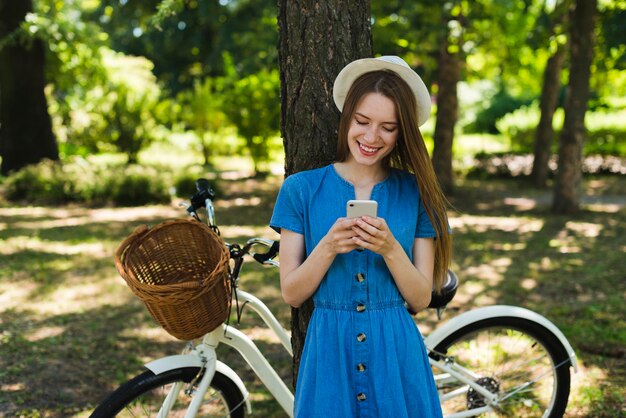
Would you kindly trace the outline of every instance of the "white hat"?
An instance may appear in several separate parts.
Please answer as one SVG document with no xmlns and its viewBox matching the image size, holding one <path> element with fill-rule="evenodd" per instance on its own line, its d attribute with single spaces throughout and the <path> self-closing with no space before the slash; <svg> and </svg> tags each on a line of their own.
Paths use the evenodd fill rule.
<svg viewBox="0 0 626 418">
<path fill-rule="evenodd" d="M 345 66 L 338 75 L 335 80 L 333 88 L 333 94 L 334 102 L 341 112 L 347 94 L 354 81 L 360 76 L 369 72 L 383 70 L 390 70 L 396 73 L 409 85 L 416 99 L 418 116 L 417 114 L 418 127 L 422 125 L 426 122 L 430 115 L 431 107 L 431 99 L 425 84 L 416 72 L 412 70 L 404 60 L 396 56 L 383 56 L 376 58 L 367 58 L 354 61 Z"/>
</svg>

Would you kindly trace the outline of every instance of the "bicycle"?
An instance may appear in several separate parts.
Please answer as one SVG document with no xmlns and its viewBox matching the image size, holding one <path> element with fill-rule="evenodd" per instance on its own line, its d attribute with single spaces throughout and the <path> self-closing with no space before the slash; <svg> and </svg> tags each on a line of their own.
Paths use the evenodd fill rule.
<svg viewBox="0 0 626 418">
<path fill-rule="evenodd" d="M 545 317 L 522 307 L 499 305 L 473 309 L 449 320 L 424 338 L 445 418 L 460 418 L 480 415 L 520 417 L 524 416 L 561 417 L 566 409 L 570 388 L 570 367 L 577 371 L 576 355 L 563 333 Z M 204 336 L 196 346 L 188 343 L 182 354 L 165 357 L 146 364 L 146 371 L 123 384 L 103 400 L 90 416 L 95 418 L 117 416 L 243 417 L 253 411 L 245 384 L 235 371 L 218 359 L 216 349 L 222 343 L 236 348 L 288 416 L 293 416 L 294 396 L 249 336 L 230 325 L 223 324 Z M 278 267 L 279 242 L 261 238 L 251 238 L 243 246 L 227 244 L 233 264 L 230 272 L 235 300 L 253 309 L 276 335 L 289 355 L 293 355 L 289 335 L 266 305 L 259 298 L 238 288 L 238 277 L 247 255 L 259 263 Z M 205 208 L 207 225 L 217 229 L 212 201 L 215 197 L 207 180 L 197 180 L 196 185 L 198 191 L 186 206 L 189 214 L 200 221 L 198 210 Z M 451 270 L 442 292 L 434 295 L 429 308 L 437 310 L 438 316 L 455 295 L 459 280 Z M 252 251 L 259 246 L 264 247 L 265 252 Z"/>
</svg>

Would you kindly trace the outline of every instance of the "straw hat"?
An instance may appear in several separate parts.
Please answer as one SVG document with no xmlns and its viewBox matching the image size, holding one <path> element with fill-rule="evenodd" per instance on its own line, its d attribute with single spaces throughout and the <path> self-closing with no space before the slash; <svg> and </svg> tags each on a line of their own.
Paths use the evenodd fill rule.
<svg viewBox="0 0 626 418">
<path fill-rule="evenodd" d="M 417 120 L 419 126 L 423 125 L 430 116 L 431 106 L 431 100 L 427 89 L 424 83 L 418 74 L 410 68 L 408 64 L 402 59 L 396 56 L 383 56 L 375 58 L 368 58 L 356 60 L 345 66 L 338 75 L 335 80 L 333 88 L 333 94 L 334 102 L 341 112 L 347 94 L 353 82 L 360 76 L 369 72 L 383 70 L 389 70 L 394 72 L 400 76 L 410 87 L 415 97 L 417 105 Z"/>
</svg>

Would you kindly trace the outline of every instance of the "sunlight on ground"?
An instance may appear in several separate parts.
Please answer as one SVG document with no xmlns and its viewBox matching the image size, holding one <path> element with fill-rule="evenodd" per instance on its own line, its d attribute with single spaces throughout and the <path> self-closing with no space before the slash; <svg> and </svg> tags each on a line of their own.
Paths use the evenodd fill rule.
<svg viewBox="0 0 626 418">
<path fill-rule="evenodd" d="M 223 237 L 265 237 L 267 234 L 267 227 L 241 226 L 220 226 L 219 228 Z"/>
<path fill-rule="evenodd" d="M 576 374 L 571 368 L 571 389 L 566 417 L 572 417 L 585 416 L 588 412 L 589 408 L 593 402 L 597 400 L 602 382 L 607 382 L 607 373 L 599 367 L 593 366 L 588 367 L 578 360 L 578 371 Z"/>
<path fill-rule="evenodd" d="M 462 215 L 452 215 L 449 221 L 453 230 L 457 228 L 469 227 L 478 232 L 484 232 L 495 229 L 507 232 L 516 232 L 523 233 L 540 231 L 543 228 L 545 221 L 542 219 L 523 217 L 502 217 L 484 216 Z"/>
<path fill-rule="evenodd" d="M 61 335 L 62 333 L 66 331 L 66 327 L 54 326 L 46 326 L 36 329 L 29 333 L 25 333 L 25 337 L 28 341 L 33 342 Z"/>
<path fill-rule="evenodd" d="M 248 206 L 252 207 L 259 206 L 263 201 L 258 197 L 253 197 L 248 199 L 240 198 L 236 198 L 231 200 L 225 201 L 219 201 L 214 204 L 216 209 L 226 209 L 238 206 Z"/>
<path fill-rule="evenodd" d="M 264 327 L 253 327 L 251 328 L 246 328 L 245 331 L 246 335 L 256 341 L 263 341 L 268 343 L 277 344 L 281 344 L 280 340 L 272 330 L 268 328 Z"/>
<path fill-rule="evenodd" d="M 602 225 L 593 223 L 583 222 L 568 221 L 565 226 L 565 228 L 575 232 L 586 237 L 594 238 L 600 235 L 601 230 L 602 231 L 603 227 Z"/>
<path fill-rule="evenodd" d="M 33 297 L 33 293 L 37 291 L 38 287 L 35 283 L 26 283 L 21 286 L 0 286 L 0 302 L 4 309 L 11 309 L 30 310 L 42 315 L 58 315 L 79 312 L 103 305 L 119 306 L 127 304 L 134 296 L 126 286 L 121 278 L 115 277 L 110 280 L 114 291 L 102 292 L 103 287 L 110 288 L 103 284 L 101 280 L 95 280 L 91 284 L 88 278 L 83 278 L 86 283 L 80 284 L 68 284 L 59 288 L 44 298 Z"/>
<path fill-rule="evenodd" d="M 94 258 L 99 258 L 112 256 L 107 251 L 106 246 L 102 243 L 91 243 L 69 244 L 65 242 L 46 241 L 42 241 L 38 238 L 31 238 L 22 236 L 5 239 L 4 244 L 0 249 L 0 254 L 6 255 L 10 255 L 14 253 L 25 249 L 42 252 L 61 255 L 73 255 L 80 254 Z"/>
<path fill-rule="evenodd" d="M 148 323 L 141 327 L 137 328 L 130 329 L 126 329 L 120 333 L 120 337 L 130 337 L 142 339 L 146 339 L 151 341 L 160 342 L 171 342 L 176 338 L 169 334 L 154 321 L 152 323 Z M 148 359 L 149 362 L 154 359 Z"/>
</svg>

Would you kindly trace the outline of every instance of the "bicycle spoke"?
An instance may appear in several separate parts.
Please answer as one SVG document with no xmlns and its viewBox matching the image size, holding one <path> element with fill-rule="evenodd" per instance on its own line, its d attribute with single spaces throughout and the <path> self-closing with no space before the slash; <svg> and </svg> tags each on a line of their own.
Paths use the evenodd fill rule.
<svg viewBox="0 0 626 418">
<path fill-rule="evenodd" d="M 556 378 L 557 368 L 569 360 L 555 365 L 553 356 L 548 352 L 543 344 L 530 334 L 511 328 L 497 326 L 478 328 L 459 337 L 451 343 L 442 347 L 436 347 L 448 360 L 454 363 L 452 369 L 466 377 L 472 376 L 473 385 L 479 385 L 491 392 L 498 394 L 498 404 L 492 405 L 493 411 L 483 416 L 494 417 L 540 417 L 553 406 L 557 383 Z M 454 382 L 454 376 L 448 377 L 438 385 L 444 414 L 456 413 L 463 415 L 470 411 L 477 411 L 489 405 L 477 389 L 471 386 L 469 388 L 459 381 Z"/>
</svg>

